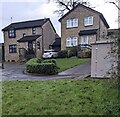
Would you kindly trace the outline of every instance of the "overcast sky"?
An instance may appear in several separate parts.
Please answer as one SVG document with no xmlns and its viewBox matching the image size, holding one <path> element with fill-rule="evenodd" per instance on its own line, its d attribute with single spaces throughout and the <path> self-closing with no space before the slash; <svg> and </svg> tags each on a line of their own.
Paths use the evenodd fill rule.
<svg viewBox="0 0 120 117">
<path fill-rule="evenodd" d="M 55 3 L 53 4 L 54 3 L 47 4 L 46 0 L 1 0 L 0 3 L 0 30 L 11 23 L 11 16 L 12 18 L 12 22 L 17 22 L 29 20 L 34 20 L 44 18 L 50 18 L 58 34 L 60 35 L 60 31 L 61 31 L 60 27 L 60 23 L 58 21 L 59 18 L 57 14 L 53 14 L 53 11 L 57 9 L 57 7 Z M 118 11 L 116 7 L 112 4 L 106 3 L 104 2 L 108 0 L 89 0 L 90 4 L 91 2 L 92 7 L 96 7 L 94 9 L 102 13 L 106 19 L 108 23 L 109 24 L 111 29 L 116 28 L 118 28 Z M 0 31 L 0 42 L 3 42 L 3 38 L 2 31 Z"/>
</svg>

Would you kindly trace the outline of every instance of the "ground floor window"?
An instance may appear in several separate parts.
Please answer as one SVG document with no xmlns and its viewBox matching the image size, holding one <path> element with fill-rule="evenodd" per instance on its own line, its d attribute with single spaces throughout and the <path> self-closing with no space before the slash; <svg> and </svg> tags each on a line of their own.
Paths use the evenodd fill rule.
<svg viewBox="0 0 120 117">
<path fill-rule="evenodd" d="M 68 37 L 66 40 L 66 46 L 68 47 L 77 46 L 78 44 L 78 37 Z"/>
<path fill-rule="evenodd" d="M 88 45 L 88 36 L 81 36 L 81 46 L 85 47 L 86 46 Z"/>
<path fill-rule="evenodd" d="M 9 53 L 17 53 L 17 45 L 15 44 L 11 45 L 9 45 Z"/>
</svg>

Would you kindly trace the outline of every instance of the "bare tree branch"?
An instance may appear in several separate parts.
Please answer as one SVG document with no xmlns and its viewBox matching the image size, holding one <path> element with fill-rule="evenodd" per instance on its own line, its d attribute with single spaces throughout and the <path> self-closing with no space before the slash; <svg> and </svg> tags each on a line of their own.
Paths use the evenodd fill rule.
<svg viewBox="0 0 120 117">
<path fill-rule="evenodd" d="M 114 2 L 108 2 L 114 4 L 118 9 L 119 11 L 120 9 L 120 7 Z"/>
<path fill-rule="evenodd" d="M 69 10 L 71 9 L 67 6 L 69 5 L 67 5 L 63 2 L 58 0 L 59 5 L 63 6 L 68 10 Z"/>
<path fill-rule="evenodd" d="M 51 1 L 57 4 L 59 8 L 59 9 L 54 12 L 55 13 L 59 14 L 59 15 L 63 16 L 66 11 L 70 11 L 72 9 L 77 5 L 80 3 L 81 4 L 83 4 L 87 6 L 90 6 L 90 2 L 89 4 L 88 0 L 46 0 L 48 1 L 48 3 Z"/>
</svg>

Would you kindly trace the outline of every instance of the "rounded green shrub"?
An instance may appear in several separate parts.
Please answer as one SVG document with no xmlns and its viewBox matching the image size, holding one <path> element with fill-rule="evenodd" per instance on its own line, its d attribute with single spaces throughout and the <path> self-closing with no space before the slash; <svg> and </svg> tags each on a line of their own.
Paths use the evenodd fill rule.
<svg viewBox="0 0 120 117">
<path fill-rule="evenodd" d="M 29 73 L 31 73 L 43 74 L 48 75 L 53 75 L 58 73 L 58 68 L 55 60 L 54 59 L 48 60 L 44 60 L 44 61 L 36 59 L 35 57 L 34 59 L 30 59 L 26 64 L 26 71 Z"/>
<path fill-rule="evenodd" d="M 28 60 L 26 64 L 37 63 L 41 63 L 42 59 L 38 58 L 33 58 L 29 60 L 29 62 Z"/>
<path fill-rule="evenodd" d="M 53 64 L 57 65 L 57 63 L 55 59 L 46 59 L 48 60 L 44 60 L 43 63 L 55 63 Z"/>
<path fill-rule="evenodd" d="M 77 56 L 77 47 L 69 47 L 71 48 L 67 48 L 67 51 L 68 57 Z"/>
<path fill-rule="evenodd" d="M 68 57 L 67 52 L 67 50 L 62 50 L 58 52 L 58 57 L 61 58 L 67 58 Z"/>
</svg>

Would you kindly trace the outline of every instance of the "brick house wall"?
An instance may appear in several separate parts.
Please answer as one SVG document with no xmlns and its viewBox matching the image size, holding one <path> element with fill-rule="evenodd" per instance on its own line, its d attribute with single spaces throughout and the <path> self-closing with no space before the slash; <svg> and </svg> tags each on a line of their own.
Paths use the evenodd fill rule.
<svg viewBox="0 0 120 117">
<path fill-rule="evenodd" d="M 106 33 L 107 35 L 107 29 L 105 25 L 98 14 L 97 13 L 90 10 L 88 8 L 82 7 L 77 6 L 76 8 L 68 13 L 66 14 L 68 15 L 63 16 L 63 18 L 59 20 L 61 23 L 61 48 L 62 50 L 66 49 L 66 38 L 71 37 L 69 36 L 74 37 L 78 37 L 78 44 L 82 43 L 81 42 L 81 36 L 79 34 L 80 30 L 87 30 L 94 29 L 98 29 L 97 34 L 98 35 L 88 35 L 88 38 L 89 44 L 96 41 L 96 40 L 100 40 L 102 35 L 103 35 L 103 31 L 105 35 Z M 72 28 L 68 28 L 66 27 L 67 23 L 66 23 L 68 19 L 73 19 L 76 18 L 78 19 L 78 27 Z M 89 16 L 93 16 L 93 25 L 91 26 L 84 26 L 84 18 Z"/>
<path fill-rule="evenodd" d="M 16 31 L 16 37 L 14 38 L 9 38 L 8 31 L 8 30 L 3 31 L 4 36 L 4 40 L 5 56 L 5 61 L 8 62 L 15 61 L 15 62 L 19 61 L 19 50 L 20 48 L 24 48 L 27 49 L 28 47 L 28 42 L 16 42 L 23 37 L 23 33 L 27 34 L 26 35 L 26 36 L 30 36 L 34 34 L 32 34 L 32 28 L 34 27 L 28 28 L 24 28 L 23 26 L 23 29 L 18 29 L 14 30 Z M 39 26 L 40 27 L 35 27 L 36 31 L 35 29 L 36 34 L 33 35 L 41 35 L 40 37 L 36 39 L 33 43 L 33 46 L 36 52 L 36 56 L 35 54 L 36 57 L 41 57 L 42 55 L 43 50 L 45 49 L 49 49 L 49 46 L 55 39 L 56 32 L 50 20 L 46 19 L 43 20 L 47 20 L 41 27 Z M 15 44 L 17 45 L 17 52 L 15 53 L 9 53 L 9 45 L 12 45 Z M 40 43 L 40 48 L 37 48 L 37 44 L 38 40 Z M 42 41 L 43 39 L 43 43 Z"/>
<path fill-rule="evenodd" d="M 4 45 L 5 49 L 5 61 L 8 61 L 6 62 L 14 60 L 17 61 L 15 62 L 19 61 L 19 48 L 27 48 L 27 42 L 21 43 L 19 43 L 16 41 L 23 37 L 23 33 L 26 33 L 26 35 L 32 35 L 32 28 L 28 28 L 30 29 L 22 29 L 16 30 L 16 37 L 14 38 L 9 38 L 8 33 L 8 31 L 5 31 L 4 34 L 4 41 L 5 47 Z M 17 44 L 17 53 L 9 53 L 9 45 L 13 45 L 11 44 Z M 41 28 L 39 27 L 37 28 L 36 29 L 36 34 L 41 34 Z"/>
<path fill-rule="evenodd" d="M 45 49 L 49 49 L 49 48 L 48 44 L 49 46 L 53 41 L 55 38 L 55 31 L 53 27 L 52 27 L 50 22 L 46 22 L 43 26 L 43 38 L 44 44 L 43 44 Z"/>
</svg>

